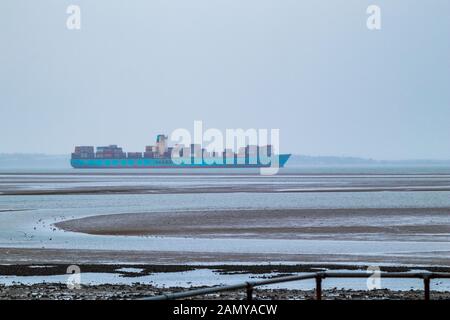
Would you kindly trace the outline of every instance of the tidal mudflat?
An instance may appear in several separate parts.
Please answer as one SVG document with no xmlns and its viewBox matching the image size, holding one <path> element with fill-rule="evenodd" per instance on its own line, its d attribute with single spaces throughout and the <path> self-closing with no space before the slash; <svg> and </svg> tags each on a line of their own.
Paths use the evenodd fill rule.
<svg viewBox="0 0 450 320">
<path fill-rule="evenodd" d="M 17 173 L 0 174 L 0 264 L 16 266 L 33 264 L 68 265 L 123 265 L 136 264 L 154 266 L 176 265 L 183 267 L 204 265 L 263 266 L 270 265 L 299 266 L 311 263 L 326 269 L 331 265 L 366 267 L 370 266 L 420 268 L 445 268 L 450 266 L 450 175 L 446 172 L 416 168 L 396 173 L 391 171 L 351 172 L 343 173 L 291 171 L 272 177 L 263 177 L 252 174 L 151 174 L 99 173 L 75 174 L 70 172 L 17 174 Z M 180 271 L 173 274 L 177 280 L 190 279 L 189 287 L 218 283 L 228 283 L 242 279 L 216 278 L 212 272 L 203 274 L 202 279 L 210 280 L 205 283 Z M 156 287 L 180 286 L 164 277 L 156 276 L 152 279 L 144 278 Z M 43 275 L 40 268 L 29 269 L 40 280 L 52 280 L 52 275 Z M 21 275 L 19 271 L 15 274 L 2 275 L 21 277 L 15 280 L 26 282 L 33 274 Z M 0 273 L 0 283 L 11 285 Z M 407 288 L 420 289 L 420 283 Z M 336 283 L 338 288 L 346 283 Z"/>
</svg>

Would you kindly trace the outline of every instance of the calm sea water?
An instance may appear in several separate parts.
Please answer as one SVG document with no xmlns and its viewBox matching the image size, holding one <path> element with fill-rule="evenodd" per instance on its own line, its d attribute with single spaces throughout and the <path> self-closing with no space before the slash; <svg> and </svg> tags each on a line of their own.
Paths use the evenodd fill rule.
<svg viewBox="0 0 450 320">
<path fill-rule="evenodd" d="M 210 239 L 121 236 L 98 236 L 63 231 L 52 226 L 56 221 L 107 214 L 143 212 L 150 214 L 163 211 L 210 210 L 321 208 L 423 208 L 424 212 L 429 208 L 450 208 L 450 191 L 441 191 L 450 186 L 450 168 L 440 167 L 308 167 L 304 168 L 285 168 L 277 176 L 261 177 L 254 171 L 171 171 L 86 171 L 64 170 L 0 171 L 0 246 L 10 248 L 42 248 L 163 251 L 195 252 L 270 254 L 309 254 L 325 256 L 332 254 L 352 255 L 361 257 L 361 263 L 365 262 L 364 257 L 383 256 L 389 259 L 398 256 L 433 260 L 437 257 L 450 259 L 450 242 L 438 240 L 418 241 L 378 241 L 356 240 L 352 241 L 301 239 L 292 240 L 280 239 Z M 112 275 L 83 274 L 83 281 L 95 283 L 120 283 L 130 281 L 152 282 L 156 285 L 171 286 L 209 285 L 247 280 L 249 275 L 223 276 L 208 270 L 199 270 L 185 273 L 167 273 L 129 280 Z M 160 194 L 76 194 L 54 195 L 20 195 L 24 191 L 33 191 L 114 187 L 137 187 L 161 190 Z M 66 275 L 48 277 L 26 277 L 0 276 L 0 283 L 8 284 L 18 280 L 27 283 L 59 281 L 66 282 Z M 403 290 L 421 287 L 421 282 L 391 280 L 382 285 Z M 351 280 L 327 281 L 326 286 L 335 287 L 365 288 L 365 283 Z M 206 188 L 210 189 L 221 188 L 227 192 L 203 193 L 191 192 L 169 193 L 174 189 Z M 351 188 L 385 188 L 384 192 L 352 192 Z M 328 188 L 346 192 L 294 192 L 300 190 L 311 189 L 322 191 Z M 308 289 L 313 287 L 313 283 L 296 283 L 293 288 Z M 448 290 L 450 282 L 441 282 L 433 289 Z M 17 191 L 19 195 L 1 195 L 10 190 Z M 409 191 L 419 187 L 428 191 Z M 414 219 L 421 219 L 420 215 L 415 214 Z M 234 192 L 240 188 L 247 191 Z"/>
<path fill-rule="evenodd" d="M 276 240 L 266 239 L 212 239 L 206 243 L 201 239 L 190 239 L 139 237 L 94 236 L 61 231 L 53 227 L 53 223 L 69 219 L 105 214 L 183 210 L 316 208 L 450 208 L 450 191 L 334 192 L 314 192 L 302 193 L 281 191 L 308 188 L 341 188 L 390 186 L 404 188 L 413 187 L 450 187 L 450 175 L 442 168 L 411 168 L 341 168 L 338 173 L 336 168 L 289 169 L 274 177 L 263 177 L 243 172 L 198 174 L 151 173 L 123 172 L 81 172 L 72 170 L 53 172 L 3 172 L 0 176 L 0 190 L 48 190 L 66 188 L 82 188 L 96 186 L 150 186 L 158 188 L 201 187 L 245 187 L 249 190 L 260 188 L 260 192 L 148 194 L 28 195 L 0 195 L 0 243 L 0 247 L 19 247 L 99 249 L 188 251 L 294 253 L 332 253 L 373 254 L 395 252 L 411 253 L 433 251 L 450 252 L 450 243 L 440 241 L 411 243 L 403 242 L 383 243 L 371 242 L 369 252 L 365 241 Z M 263 192 L 268 186 L 272 192 Z"/>
<path fill-rule="evenodd" d="M 279 174 L 274 176 L 259 176 L 257 170 L 219 170 L 78 170 L 70 169 L 57 171 L 35 170 L 24 171 L 0 170 L 0 194 L 13 190 L 47 190 L 71 188 L 110 187 L 144 187 L 160 189 L 167 188 L 179 188 L 234 187 L 244 189 L 241 191 L 282 191 L 309 188 L 388 188 L 415 187 L 441 188 L 450 186 L 450 168 L 429 166 L 431 167 L 321 167 L 287 168 L 281 169 Z"/>
</svg>

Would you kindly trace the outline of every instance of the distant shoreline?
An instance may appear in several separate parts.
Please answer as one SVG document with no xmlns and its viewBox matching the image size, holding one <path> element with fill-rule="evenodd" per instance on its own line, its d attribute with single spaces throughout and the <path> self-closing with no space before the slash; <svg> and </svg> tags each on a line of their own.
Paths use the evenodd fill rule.
<svg viewBox="0 0 450 320">
<path fill-rule="evenodd" d="M 395 160 L 380 160 L 367 158 L 347 156 L 314 156 L 293 154 L 287 164 L 286 168 L 304 167 L 338 166 L 347 167 L 351 166 L 358 167 L 375 167 L 422 166 L 439 166 L 450 167 L 450 159 L 417 159 Z M 5 170 L 64 170 L 71 169 L 70 162 L 70 155 L 31 154 L 17 153 L 0 153 L 0 171 Z"/>
</svg>

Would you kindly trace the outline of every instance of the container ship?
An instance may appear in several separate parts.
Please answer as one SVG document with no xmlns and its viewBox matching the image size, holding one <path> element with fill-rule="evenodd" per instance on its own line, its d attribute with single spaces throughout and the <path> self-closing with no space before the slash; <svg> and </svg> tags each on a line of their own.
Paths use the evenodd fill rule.
<svg viewBox="0 0 450 320">
<path fill-rule="evenodd" d="M 122 148 L 116 145 L 103 146 L 97 147 L 95 152 L 93 146 L 76 146 L 74 151 L 71 156 L 71 167 L 78 169 L 108 169 L 117 168 L 121 169 L 134 168 L 256 168 L 275 167 L 279 168 L 284 167 L 291 154 L 272 154 L 273 149 L 271 145 L 261 146 L 248 145 L 245 147 L 239 148 L 238 152 L 234 152 L 230 149 L 226 149 L 222 152 L 209 152 L 196 143 L 189 146 L 182 146 L 168 147 L 168 137 L 161 134 L 157 136 L 156 145 L 150 146 L 146 146 L 145 152 L 124 152 Z"/>
</svg>

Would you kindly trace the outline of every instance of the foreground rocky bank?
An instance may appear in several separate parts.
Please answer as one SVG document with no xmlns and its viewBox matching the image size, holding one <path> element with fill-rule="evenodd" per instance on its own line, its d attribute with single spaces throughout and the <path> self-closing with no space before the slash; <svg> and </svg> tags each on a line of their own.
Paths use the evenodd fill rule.
<svg viewBox="0 0 450 320">
<path fill-rule="evenodd" d="M 37 284 L 31 285 L 17 284 L 9 286 L 0 285 L 0 300 L 11 300 L 15 299 L 30 300 L 109 300 L 138 299 L 158 295 L 182 291 L 186 291 L 186 288 L 180 288 L 176 287 L 164 289 L 154 287 L 154 286 L 141 284 L 129 285 L 108 285 L 110 284 L 98 285 L 82 286 L 78 289 L 69 289 L 66 285 L 55 283 L 48 283 L 46 284 Z M 323 299 L 330 300 L 383 300 L 387 299 L 404 300 L 419 300 L 423 299 L 423 291 L 419 290 L 401 291 L 394 291 L 386 289 L 366 291 L 354 290 L 328 289 L 323 291 Z M 254 291 L 254 298 L 262 300 L 309 300 L 314 299 L 315 294 L 314 290 L 259 289 Z M 217 299 L 242 300 L 246 298 L 245 292 L 242 291 L 226 292 L 196 297 L 192 299 Z M 450 292 L 432 292 L 431 299 L 438 300 L 450 299 Z"/>
</svg>

